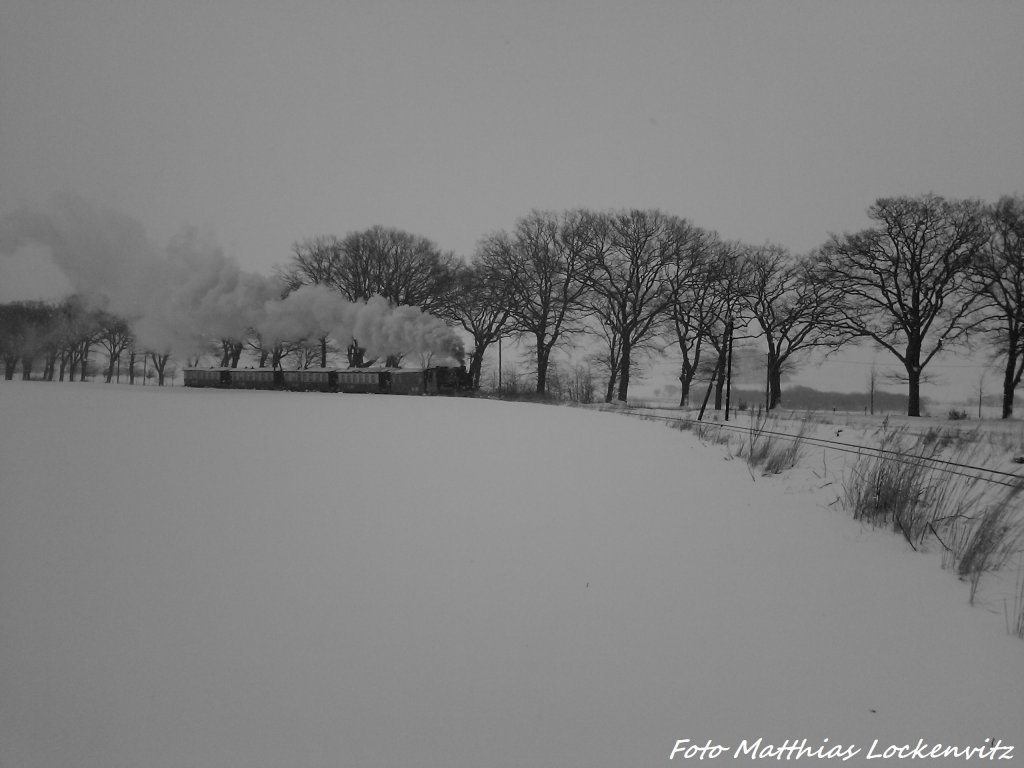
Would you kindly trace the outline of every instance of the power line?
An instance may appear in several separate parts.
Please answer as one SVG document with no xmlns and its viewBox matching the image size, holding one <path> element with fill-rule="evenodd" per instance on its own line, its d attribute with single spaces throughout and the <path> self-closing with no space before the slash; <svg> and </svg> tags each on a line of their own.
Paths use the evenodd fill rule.
<svg viewBox="0 0 1024 768">
<path fill-rule="evenodd" d="M 897 450 L 861 445 L 825 438 L 731 424 L 720 422 L 704 422 L 682 417 L 643 413 L 635 410 L 624 410 L 619 413 L 649 420 L 659 420 L 679 424 L 682 430 L 684 423 L 688 428 L 700 427 L 724 429 L 736 432 L 770 435 L 785 440 L 796 441 L 834 451 L 861 455 L 868 453 L 905 465 L 929 464 L 935 469 L 950 474 L 1013 488 L 1024 488 L 1024 477 L 1018 473 L 967 464 L 950 460 L 913 454 Z M 921 434 L 909 432 L 911 436 L 922 438 Z"/>
</svg>

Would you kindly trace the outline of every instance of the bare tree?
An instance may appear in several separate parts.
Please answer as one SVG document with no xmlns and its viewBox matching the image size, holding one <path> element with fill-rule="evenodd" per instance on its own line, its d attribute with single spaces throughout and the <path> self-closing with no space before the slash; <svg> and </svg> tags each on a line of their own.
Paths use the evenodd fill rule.
<svg viewBox="0 0 1024 768">
<path fill-rule="evenodd" d="M 823 277 L 842 290 L 845 298 L 837 315 L 837 325 L 853 336 L 869 338 L 896 357 L 905 369 L 909 391 L 908 416 L 920 416 L 920 386 L 923 370 L 945 346 L 959 339 L 976 324 L 977 292 L 967 289 L 971 268 L 986 237 L 978 202 L 970 201 L 950 201 L 931 195 L 879 199 L 867 212 L 876 224 L 874 228 L 829 239 Z"/>
<path fill-rule="evenodd" d="M 127 347 L 128 357 L 128 366 L 129 384 L 134 386 L 137 373 L 137 359 L 139 355 L 139 351 L 136 346 L 136 342 L 133 338 Z M 145 353 L 143 353 L 143 358 L 145 358 Z"/>
<path fill-rule="evenodd" d="M 237 368 L 244 348 L 244 340 L 226 339 L 220 339 L 221 351 L 220 367 Z"/>
<path fill-rule="evenodd" d="M 320 235 L 295 242 L 292 247 L 292 254 L 287 264 L 282 267 L 277 267 L 275 271 L 286 287 L 288 293 L 304 285 L 322 284 L 340 289 L 340 276 L 342 267 L 343 251 L 341 240 L 334 235 Z"/>
<path fill-rule="evenodd" d="M 47 340 L 52 331 L 56 317 L 55 307 L 40 301 L 22 301 L 0 305 L 0 354 L 4 362 L 4 379 L 13 380 L 15 369 L 21 364 L 22 379 L 30 380 L 35 359 L 44 351 Z"/>
<path fill-rule="evenodd" d="M 508 295 L 509 283 L 502 278 L 500 273 L 488 268 L 484 262 L 478 259 L 475 263 L 458 267 L 455 278 L 455 287 L 448 298 L 443 309 L 438 312 L 440 316 L 458 323 L 472 336 L 474 346 L 470 357 L 469 374 L 474 387 L 479 387 L 484 355 L 488 347 L 510 333 L 511 300 Z"/>
<path fill-rule="evenodd" d="M 596 333 L 601 337 L 603 344 L 601 351 L 592 353 L 589 360 L 593 367 L 606 376 L 604 402 L 611 403 L 614 398 L 622 361 L 622 349 L 621 338 L 616 328 L 599 322 Z"/>
<path fill-rule="evenodd" d="M 653 210 L 633 210 L 602 216 L 597 234 L 589 238 L 587 253 L 591 263 L 588 308 L 607 330 L 606 337 L 618 343 L 617 399 L 624 403 L 627 399 L 634 353 L 657 333 L 673 302 L 673 295 L 668 280 L 673 266 L 679 262 L 681 251 L 697 242 L 703 233 L 684 220 Z"/>
<path fill-rule="evenodd" d="M 715 395 L 714 410 L 721 410 L 727 381 L 727 359 L 730 346 L 734 341 L 752 338 L 753 334 L 748 329 L 750 317 L 744 315 L 744 299 L 749 291 L 746 263 L 749 248 L 738 243 L 730 243 L 718 250 L 715 268 L 711 275 L 711 300 L 710 307 L 713 311 L 710 316 L 706 331 L 707 342 L 716 353 L 717 357 L 711 369 Z"/>
<path fill-rule="evenodd" d="M 395 229 L 376 226 L 361 232 L 350 233 L 340 243 L 341 257 L 331 276 L 331 284 L 351 301 L 367 300 L 374 295 L 381 295 L 391 304 L 417 306 L 428 312 L 441 305 L 452 284 L 456 259 L 450 252 L 441 252 L 431 240 Z"/>
<path fill-rule="evenodd" d="M 56 322 L 51 337 L 51 354 L 54 354 L 58 365 L 55 372 L 59 381 L 63 382 L 69 373 L 73 379 L 77 364 L 77 355 L 79 347 L 79 330 L 81 316 L 85 311 L 79 298 L 73 295 L 64 300 L 58 307 Z"/>
<path fill-rule="evenodd" d="M 115 369 L 120 360 L 120 356 L 132 341 L 132 334 L 127 322 L 122 318 L 110 314 L 106 312 L 98 312 L 97 317 L 98 330 L 96 336 L 96 342 L 106 350 L 108 362 L 104 381 L 109 384 L 114 377 Z"/>
<path fill-rule="evenodd" d="M 577 323 L 582 314 L 581 300 L 588 290 L 588 261 L 583 257 L 590 238 L 592 216 L 582 210 L 561 214 L 535 211 L 518 221 L 512 234 L 501 232 L 482 240 L 479 258 L 489 272 L 506 285 L 504 295 L 509 304 L 512 330 L 518 335 L 529 338 L 536 363 L 536 390 L 539 395 L 546 393 L 547 373 L 551 353 L 566 336 L 582 329 Z"/>
<path fill-rule="evenodd" d="M 265 368 L 282 369 L 287 358 L 300 352 L 304 345 L 304 340 L 297 340 L 279 341 L 272 344 L 265 341 L 260 333 L 254 332 L 246 343 L 252 353 L 256 356 L 258 368 Z"/>
<path fill-rule="evenodd" d="M 986 210 L 986 219 L 989 229 L 989 237 L 976 264 L 976 282 L 989 318 L 987 329 L 994 340 L 1003 362 L 1002 419 L 1012 416 L 1015 391 L 1024 373 L 1024 196 L 1005 196 Z"/>
<path fill-rule="evenodd" d="M 343 240 L 331 235 L 322 235 L 295 242 L 289 262 L 276 270 L 285 287 L 285 295 L 304 285 L 325 285 L 337 291 L 350 301 L 365 301 L 376 295 L 382 296 L 393 306 L 406 305 L 419 307 L 428 312 L 440 311 L 444 306 L 452 290 L 457 263 L 453 254 L 439 250 L 430 240 L 395 229 L 376 226 L 366 230 L 349 233 Z M 338 350 L 331 347 L 331 341 L 326 335 L 318 338 L 320 367 L 326 367 L 329 355 Z M 297 350 L 279 349 L 276 354 L 268 350 L 269 358 L 278 359 Z M 389 357 L 389 364 L 397 364 L 397 357 Z M 261 341 L 255 340 L 254 347 L 261 347 Z"/>
<path fill-rule="evenodd" d="M 594 403 L 594 384 L 593 375 L 590 366 L 585 364 L 577 364 L 572 369 L 567 389 L 567 393 L 570 401 L 586 404 Z"/>
<path fill-rule="evenodd" d="M 751 249 L 745 261 L 747 288 L 742 299 L 747 311 L 760 328 L 768 350 L 769 411 L 781 402 L 781 383 L 783 371 L 798 352 L 814 348 L 837 349 L 851 335 L 834 325 L 832 320 L 840 303 L 842 292 L 837 286 L 817 275 L 818 259 L 814 256 L 794 259 L 786 249 L 772 244 Z"/>
<path fill-rule="evenodd" d="M 78 374 L 80 381 L 85 381 L 88 373 L 88 362 L 89 354 L 101 331 L 97 313 L 88 309 L 80 295 L 71 295 L 58 306 L 56 323 L 51 337 L 52 343 L 59 348 L 59 380 L 64 381 L 65 373 L 72 382 Z"/>
<path fill-rule="evenodd" d="M 167 365 L 171 357 L 171 352 L 151 352 L 148 353 L 157 374 L 158 386 L 164 386 Z"/>
<path fill-rule="evenodd" d="M 671 330 L 682 359 L 680 369 L 680 406 L 687 406 L 693 381 L 701 367 L 703 356 L 715 323 L 723 315 L 722 306 L 723 293 L 717 287 L 734 264 L 736 244 L 721 242 L 713 233 L 707 233 L 694 241 L 694 247 L 682 249 L 679 261 L 669 270 L 667 285 L 673 296 L 669 314 Z"/>
</svg>

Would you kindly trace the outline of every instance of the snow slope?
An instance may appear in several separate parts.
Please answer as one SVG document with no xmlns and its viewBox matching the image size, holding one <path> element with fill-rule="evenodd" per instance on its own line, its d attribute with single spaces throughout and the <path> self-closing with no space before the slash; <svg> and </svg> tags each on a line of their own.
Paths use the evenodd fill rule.
<svg viewBox="0 0 1024 768">
<path fill-rule="evenodd" d="M 805 739 L 809 749 L 841 744 L 861 750 L 847 765 L 892 763 L 864 759 L 891 744 L 1015 745 L 1013 765 L 1024 748 L 1024 642 L 1006 635 L 1002 616 L 967 604 L 965 587 L 890 535 L 864 529 L 813 494 L 789 490 L 786 478 L 751 478 L 744 465 L 687 434 L 612 414 L 479 400 L 192 390 L 108 385 L 3 382 L 0 390 L 0 765 L 21 768 L 404 766 L 661 766 L 681 739 L 736 748 L 744 739 L 765 745 Z"/>
</svg>

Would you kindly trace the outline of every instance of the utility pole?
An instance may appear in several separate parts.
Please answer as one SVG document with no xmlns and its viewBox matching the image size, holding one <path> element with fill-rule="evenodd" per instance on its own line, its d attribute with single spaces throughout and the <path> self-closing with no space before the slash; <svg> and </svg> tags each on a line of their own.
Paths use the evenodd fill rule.
<svg viewBox="0 0 1024 768">
<path fill-rule="evenodd" d="M 727 365 L 731 375 L 732 323 L 731 318 L 727 320 L 723 344 L 725 344 L 725 354 L 719 354 L 718 360 L 698 414 L 697 421 L 702 421 L 712 390 L 716 386 L 716 382 L 720 382 L 723 376 L 726 376 L 726 420 L 728 420 L 729 396 L 729 383 L 726 370 Z"/>
<path fill-rule="evenodd" d="M 876 368 L 873 362 L 870 374 L 870 393 L 869 398 L 870 414 L 874 416 L 874 404 L 876 380 Z"/>
<path fill-rule="evenodd" d="M 731 392 L 732 355 L 733 349 L 733 322 L 731 316 L 727 321 L 726 327 L 727 341 L 727 355 L 726 388 L 725 421 L 729 420 Z"/>
</svg>

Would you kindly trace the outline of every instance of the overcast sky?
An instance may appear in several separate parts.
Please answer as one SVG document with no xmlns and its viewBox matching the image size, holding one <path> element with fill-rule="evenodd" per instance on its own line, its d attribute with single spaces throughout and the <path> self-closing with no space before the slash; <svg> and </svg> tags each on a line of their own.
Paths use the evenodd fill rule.
<svg viewBox="0 0 1024 768">
<path fill-rule="evenodd" d="M 798 253 L 819 245 L 832 233 L 866 227 L 865 209 L 879 196 L 928 192 L 989 200 L 1024 190 L 1024 7 L 1019 0 L 840 2 L 625 2 L 549 0 L 545 2 L 380 2 L 221 0 L 6 0 L 0 10 L 0 212 L 68 190 L 139 219 L 155 242 L 164 243 L 183 226 L 197 226 L 246 267 L 264 273 L 286 260 L 293 241 L 316 234 L 339 234 L 383 223 L 427 237 L 467 258 L 482 234 L 510 227 L 530 209 L 657 207 L 736 240 L 779 243 Z M 44 290 L 25 276 L 25 258 L 0 260 L 0 300 Z"/>
</svg>

